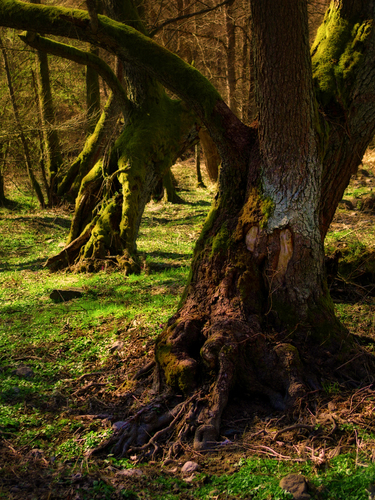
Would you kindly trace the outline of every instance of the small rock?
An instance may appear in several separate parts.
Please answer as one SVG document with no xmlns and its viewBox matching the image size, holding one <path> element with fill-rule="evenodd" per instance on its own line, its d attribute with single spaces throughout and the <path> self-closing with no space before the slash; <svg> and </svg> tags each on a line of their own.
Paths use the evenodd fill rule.
<svg viewBox="0 0 375 500">
<path fill-rule="evenodd" d="M 57 246 L 59 247 L 57 248 L 65 248 L 66 244 L 64 242 L 60 242 Z"/>
<path fill-rule="evenodd" d="M 34 375 L 34 373 L 32 369 L 27 366 L 23 365 L 21 366 L 20 366 L 15 370 L 11 371 L 12 375 L 15 375 L 19 377 L 29 379 L 33 377 Z"/>
<path fill-rule="evenodd" d="M 67 289 L 55 289 L 50 293 L 49 297 L 55 302 L 65 302 L 82 296 L 84 292 L 84 289 L 78 288 L 71 288 Z"/>
<path fill-rule="evenodd" d="M 119 341 L 115 341 L 109 349 L 110 352 L 113 353 L 117 351 L 121 351 L 122 350 L 124 346 L 124 342 Z"/>
<path fill-rule="evenodd" d="M 199 470 L 200 470 L 200 465 L 195 462 L 191 461 L 187 461 L 183 466 L 181 469 L 181 471 L 184 475 L 188 475 Z"/>
<path fill-rule="evenodd" d="M 144 474 L 143 473 L 140 469 L 125 469 L 118 471 L 116 474 L 116 476 L 133 477 L 140 477 Z"/>
<path fill-rule="evenodd" d="M 307 493 L 308 488 L 307 487 L 307 483 L 306 478 L 302 475 L 295 474 L 291 474 L 280 480 L 279 486 L 286 491 L 292 494 L 295 500 L 307 500 L 312 497 Z"/>
<path fill-rule="evenodd" d="M 171 469 L 169 469 L 164 472 L 166 472 L 170 474 L 174 474 L 178 472 L 178 467 L 174 467 Z"/>
</svg>

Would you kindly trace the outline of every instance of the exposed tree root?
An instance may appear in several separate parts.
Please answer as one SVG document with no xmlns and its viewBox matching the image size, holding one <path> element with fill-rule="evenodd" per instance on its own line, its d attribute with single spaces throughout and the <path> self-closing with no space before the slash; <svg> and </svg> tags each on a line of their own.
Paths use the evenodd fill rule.
<svg viewBox="0 0 375 500">
<path fill-rule="evenodd" d="M 60 269 L 60 268 L 73 265 L 75 260 L 77 257 L 82 246 L 90 239 L 91 233 L 96 221 L 94 220 L 91 224 L 87 226 L 80 236 L 75 239 L 70 243 L 60 252 L 56 255 L 49 258 L 44 265 L 44 266 L 54 270 Z"/>
<path fill-rule="evenodd" d="M 115 433 L 91 453 L 110 452 L 120 457 L 135 456 L 137 461 L 152 459 L 162 452 L 170 457 L 179 454 L 189 443 L 199 453 L 217 449 L 229 441 L 220 434 L 222 415 L 231 394 L 238 389 L 249 398 L 266 396 L 278 415 L 281 409 L 291 423 L 273 435 L 274 441 L 283 433 L 300 430 L 314 432 L 314 424 L 299 420 L 301 407 L 314 399 L 319 400 L 322 390 L 319 382 L 335 378 L 342 384 L 349 380 L 365 384 L 366 363 L 373 365 L 373 359 L 363 350 L 357 351 L 355 356 L 348 351 L 344 357 L 347 361 L 343 363 L 323 349 L 312 345 L 296 347 L 290 343 L 280 342 L 280 337 L 274 339 L 274 346 L 261 335 L 251 335 L 244 339 L 244 325 L 237 324 L 237 334 L 242 340 L 235 342 L 233 334 L 230 341 L 224 342 L 224 335 L 218 333 L 218 324 L 210 331 L 215 333 L 200 349 L 199 387 L 192 389 L 187 397 L 183 400 L 170 391 L 162 396 L 158 396 L 149 404 L 142 406 L 134 415 L 122 422 L 117 422 Z M 164 371 L 152 361 L 136 373 L 134 379 L 139 379 L 154 367 L 154 376 L 159 394 L 164 384 Z M 312 372 L 311 357 L 322 356 L 319 372 Z M 324 422 L 331 425 L 331 433 L 335 433 L 337 426 L 334 416 L 328 415 Z M 193 327 L 191 323 L 179 329 L 181 347 L 184 331 L 192 332 Z M 180 363 L 192 366 L 187 360 L 185 348 L 185 356 L 180 349 Z M 246 362 L 247 377 L 240 376 L 244 366 Z M 252 352 L 252 362 L 247 355 Z M 227 333 L 230 324 L 226 321 Z"/>
</svg>

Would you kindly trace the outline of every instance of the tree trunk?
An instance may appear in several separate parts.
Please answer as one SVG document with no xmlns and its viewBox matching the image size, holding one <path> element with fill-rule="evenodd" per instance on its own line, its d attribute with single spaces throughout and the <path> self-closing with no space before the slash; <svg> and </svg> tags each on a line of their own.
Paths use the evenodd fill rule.
<svg viewBox="0 0 375 500">
<path fill-rule="evenodd" d="M 266 395 L 276 409 L 288 408 L 308 391 L 318 389 L 322 379 L 333 374 L 342 382 L 349 379 L 362 383 L 369 357 L 359 351 L 360 363 L 353 361 L 353 354 L 358 348 L 336 318 L 325 280 L 323 241 L 326 230 L 343 191 L 343 185 L 327 194 L 344 170 L 346 184 L 374 131 L 375 121 L 375 103 L 362 98 L 370 90 L 374 65 L 373 42 L 368 44 L 366 55 L 361 62 L 360 84 L 367 85 L 365 94 L 358 95 L 358 80 L 347 100 L 350 122 L 346 122 L 354 140 L 347 148 L 348 138 L 339 125 L 325 124 L 317 109 L 309 56 L 306 7 L 291 0 L 281 3 L 266 0 L 261 3 L 253 0 L 251 4 L 256 54 L 259 124 L 257 135 L 249 133 L 245 149 L 238 143 L 236 158 L 243 156 L 242 167 L 236 171 L 236 190 L 233 184 L 233 158 L 224 154 L 220 178 L 219 193 L 195 249 L 190 280 L 177 312 L 157 341 L 155 352 L 160 381 L 186 394 L 212 384 L 206 404 L 190 405 L 190 431 L 195 427 L 195 449 L 205 449 L 218 439 L 222 413 L 231 391 L 236 388 L 249 395 L 256 393 Z M 341 29 L 340 9 L 332 6 L 325 23 L 332 23 L 317 42 L 321 58 L 314 63 L 321 78 L 325 57 L 332 58 L 332 45 L 336 43 L 334 28 Z M 362 33 L 362 42 L 367 41 L 370 33 L 366 21 L 354 31 L 352 25 L 362 19 L 356 16 L 347 30 L 346 44 L 350 46 L 349 32 L 355 40 Z M 331 100 L 337 90 L 332 89 Z M 361 124 L 365 115 L 366 126 Z"/>
<path fill-rule="evenodd" d="M 4 188 L 4 174 L 6 161 L 8 152 L 9 142 L 5 143 L 3 143 L 0 148 L 1 152 L 0 161 L 0 207 L 5 207 L 8 205 L 8 201 L 6 198 Z"/>
<path fill-rule="evenodd" d="M 176 188 L 177 182 L 170 168 L 167 172 L 163 177 L 162 181 L 164 194 L 163 195 L 163 201 L 176 204 L 184 203 L 184 200 L 177 194 Z"/>
<path fill-rule="evenodd" d="M 91 66 L 86 66 L 86 98 L 87 126 L 87 130 L 89 134 L 93 133 L 100 114 L 100 95 L 99 76 L 97 72 Z M 95 56 L 99 56 L 99 49 L 91 44 L 89 49 Z"/>
<path fill-rule="evenodd" d="M 236 70 L 236 28 L 233 15 L 234 11 L 233 1 L 225 7 L 225 19 L 226 31 L 227 45 L 226 49 L 227 69 L 227 78 L 228 100 L 229 108 L 238 116 L 238 105 L 236 97 L 236 89 L 237 85 Z"/>
<path fill-rule="evenodd" d="M 218 180 L 219 170 L 219 166 L 221 162 L 220 155 L 214 141 L 212 139 L 205 128 L 201 128 L 199 132 L 199 137 L 204 155 L 205 160 L 205 164 L 208 176 L 212 182 L 216 182 Z"/>
<path fill-rule="evenodd" d="M 34 174 L 31 161 L 31 157 L 29 148 L 20 117 L 19 110 L 14 91 L 6 50 L 1 39 L 0 40 L 0 44 L 7 81 L 9 94 L 12 105 L 14 116 L 19 137 L 23 146 L 26 167 L 29 179 L 38 199 L 41 208 L 45 207 L 44 197 L 40 186 Z"/>
<path fill-rule="evenodd" d="M 55 125 L 55 112 L 53 102 L 50 79 L 50 74 L 47 53 L 37 49 L 37 85 L 39 104 L 41 113 L 42 133 L 44 141 L 43 154 L 45 155 L 42 161 L 48 185 L 47 192 L 48 204 L 51 208 L 55 201 L 57 185 L 55 181 L 58 175 L 62 165 L 62 161 L 61 148 L 58 134 Z M 33 3 L 40 4 L 41 0 L 33 0 Z"/>
<path fill-rule="evenodd" d="M 200 145 L 198 142 L 195 146 L 195 164 L 197 179 L 197 187 L 205 188 L 205 186 L 203 182 L 201 170 L 201 162 Z"/>
</svg>

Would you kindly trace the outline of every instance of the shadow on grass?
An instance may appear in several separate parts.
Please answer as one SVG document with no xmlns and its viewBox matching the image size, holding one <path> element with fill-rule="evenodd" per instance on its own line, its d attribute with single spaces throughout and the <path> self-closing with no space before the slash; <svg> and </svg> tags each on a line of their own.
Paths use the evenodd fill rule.
<svg viewBox="0 0 375 500">
<path fill-rule="evenodd" d="M 186 267 L 186 262 L 190 263 L 192 255 L 191 253 L 182 253 L 167 252 L 156 251 L 147 253 L 148 264 L 152 270 L 177 269 L 184 267 Z M 169 259 L 173 261 L 177 260 L 180 262 L 170 262 Z"/>
<path fill-rule="evenodd" d="M 37 259 L 31 260 L 24 262 L 23 262 L 16 264 L 10 264 L 6 262 L 4 263 L 0 262 L 0 272 L 11 271 L 15 271 L 32 270 L 41 269 L 46 261 L 48 259 L 46 258 L 39 258 Z"/>
<path fill-rule="evenodd" d="M 206 213 L 206 211 L 202 212 L 196 213 L 192 215 L 187 215 L 184 217 L 174 217 L 176 218 L 171 217 L 165 218 L 167 217 L 159 217 L 147 215 L 143 216 L 143 223 L 148 226 L 152 225 L 155 226 L 159 225 L 166 224 L 173 226 L 185 224 L 189 222 L 194 220 L 201 219 Z"/>
<path fill-rule="evenodd" d="M 13 219 L 14 222 L 26 222 L 34 225 L 36 224 L 41 225 L 47 228 L 54 228 L 55 226 L 59 226 L 63 228 L 70 228 L 70 220 L 58 216 L 54 217 L 46 216 L 47 217 L 33 216 L 20 216 Z"/>
</svg>

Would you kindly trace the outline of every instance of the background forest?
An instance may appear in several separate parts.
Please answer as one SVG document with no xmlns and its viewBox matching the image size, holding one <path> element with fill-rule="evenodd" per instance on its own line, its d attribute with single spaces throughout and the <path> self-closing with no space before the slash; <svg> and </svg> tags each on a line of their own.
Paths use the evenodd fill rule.
<svg viewBox="0 0 375 500">
<path fill-rule="evenodd" d="M 49 257 L 50 268 L 57 262 L 50 258 L 59 254 L 84 229 L 73 222 L 83 217 L 75 204 L 83 175 L 79 170 L 102 154 L 105 165 L 116 132 L 124 126 L 123 117 L 111 109 L 111 86 L 95 69 L 62 57 L 52 56 L 26 46 L 15 30 L 1 28 L 0 37 L 3 69 L 0 75 L 0 285 L 0 498 L 29 499 L 203 498 L 230 499 L 239 498 L 274 499 L 293 498 L 279 486 L 280 479 L 291 473 L 303 474 L 308 480 L 311 499 L 368 499 L 375 481 L 373 411 L 375 398 L 371 387 L 349 390 L 327 378 L 313 415 L 307 419 L 305 409 L 300 407 L 302 425 L 293 427 L 281 411 L 275 418 L 260 399 L 246 404 L 238 393 L 223 417 L 223 447 L 211 454 L 199 453 L 186 446 L 177 459 L 161 455 L 143 465 L 140 456 L 123 457 L 90 455 L 90 451 L 113 433 L 112 424 L 138 408 L 139 400 L 147 404 L 149 396 L 144 390 L 152 375 L 146 371 L 138 384 L 134 377 L 138 370 L 152 361 L 154 340 L 175 310 L 188 277 L 193 248 L 215 195 L 220 157 L 204 129 L 183 144 L 183 152 L 152 192 L 141 221 L 137 242 L 137 261 L 134 266 L 115 266 L 113 255 L 79 267 L 80 273 L 73 273 L 74 261 L 64 262 L 65 270 L 54 272 L 43 266 Z M 201 71 L 214 84 L 233 112 L 249 125 L 257 118 L 254 96 L 253 60 L 248 1 L 138 0 L 136 5 L 149 35 Z M 337 314 L 346 326 L 359 334 L 364 347 L 372 352 L 375 339 L 374 266 L 374 214 L 375 158 L 370 149 L 363 161 L 363 166 L 350 183 L 326 240 L 329 283 Z M 329 1 L 309 2 L 311 39 L 315 34 Z M 117 76 L 121 73 L 114 56 L 77 41 L 68 44 L 100 56 Z M 199 463 L 199 469 L 188 476 L 181 472 L 182 465 L 189 460 Z M 101 183 L 90 209 L 97 210 L 107 186 Z M 57 296 L 55 290 L 73 289 L 74 299 Z M 71 1 L 63 5 L 85 9 L 86 3 Z M 105 128 L 98 131 L 95 126 L 107 117 Z"/>
</svg>

